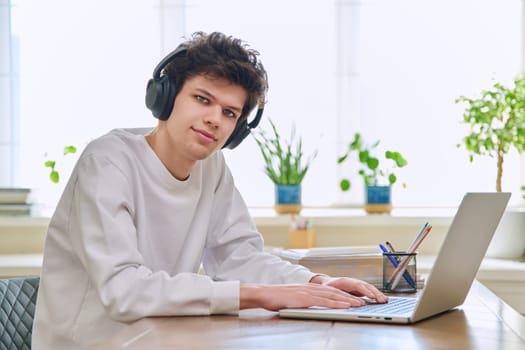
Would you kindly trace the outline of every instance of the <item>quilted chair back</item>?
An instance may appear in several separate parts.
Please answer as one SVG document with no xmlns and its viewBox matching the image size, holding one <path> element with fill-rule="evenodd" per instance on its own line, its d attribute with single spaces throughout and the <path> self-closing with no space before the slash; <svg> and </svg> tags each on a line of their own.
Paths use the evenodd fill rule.
<svg viewBox="0 0 525 350">
<path fill-rule="evenodd" d="M 0 350 L 27 350 L 31 349 L 31 338 L 39 281 L 39 277 L 31 277 L 29 278 L 22 278 L 0 279 Z"/>
</svg>

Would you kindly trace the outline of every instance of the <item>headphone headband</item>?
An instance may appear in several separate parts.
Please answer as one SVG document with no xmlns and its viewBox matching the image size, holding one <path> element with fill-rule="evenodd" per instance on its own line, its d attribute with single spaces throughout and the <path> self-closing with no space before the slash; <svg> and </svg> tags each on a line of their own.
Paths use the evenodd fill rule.
<svg viewBox="0 0 525 350">
<path fill-rule="evenodd" d="M 185 44 L 180 44 L 177 48 L 166 56 L 158 63 L 153 72 L 153 79 L 159 79 L 161 76 L 162 71 L 175 57 L 185 55 L 189 47 Z"/>
</svg>

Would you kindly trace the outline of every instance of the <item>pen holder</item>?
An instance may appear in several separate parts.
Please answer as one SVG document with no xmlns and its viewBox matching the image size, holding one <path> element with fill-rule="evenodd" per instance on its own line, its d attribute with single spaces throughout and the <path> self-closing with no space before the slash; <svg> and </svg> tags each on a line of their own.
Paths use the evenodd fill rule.
<svg viewBox="0 0 525 350">
<path fill-rule="evenodd" d="M 407 293 L 416 292 L 417 286 L 416 276 L 417 270 L 416 257 L 417 253 L 410 253 L 402 251 L 398 251 L 394 252 L 384 252 L 382 264 L 383 268 L 383 292 L 402 293 Z"/>
<path fill-rule="evenodd" d="M 316 233 L 314 228 L 308 228 L 306 229 L 289 229 L 288 234 L 288 248 L 292 249 L 296 249 L 311 248 L 315 246 L 316 242 Z"/>
</svg>

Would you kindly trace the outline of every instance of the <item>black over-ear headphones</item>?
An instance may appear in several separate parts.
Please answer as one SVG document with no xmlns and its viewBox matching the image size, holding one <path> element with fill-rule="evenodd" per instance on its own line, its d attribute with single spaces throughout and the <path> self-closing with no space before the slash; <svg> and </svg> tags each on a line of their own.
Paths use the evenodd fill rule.
<svg viewBox="0 0 525 350">
<path fill-rule="evenodd" d="M 173 108 L 176 94 L 175 79 L 165 74 L 161 75 L 163 69 L 176 57 L 185 55 L 188 49 L 186 45 L 182 44 L 160 61 L 158 65 L 154 69 L 152 78 L 148 80 L 145 101 L 147 106 L 152 112 L 153 116 L 161 120 L 167 120 L 169 117 Z M 253 120 L 249 124 L 246 117 L 238 124 L 223 147 L 232 149 L 239 145 L 250 133 L 253 128 L 257 127 L 262 117 L 264 106 L 264 96 L 259 102 L 257 111 Z"/>
</svg>

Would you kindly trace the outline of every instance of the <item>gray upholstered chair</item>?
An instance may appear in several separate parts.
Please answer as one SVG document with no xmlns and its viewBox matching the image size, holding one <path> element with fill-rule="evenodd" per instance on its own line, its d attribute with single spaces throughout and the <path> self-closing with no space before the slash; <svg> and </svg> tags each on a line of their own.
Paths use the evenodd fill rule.
<svg viewBox="0 0 525 350">
<path fill-rule="evenodd" d="M 31 277 L 29 278 L 20 278 L 0 279 L 0 350 L 27 350 L 31 349 L 31 338 L 39 281 L 39 277 Z"/>
</svg>

